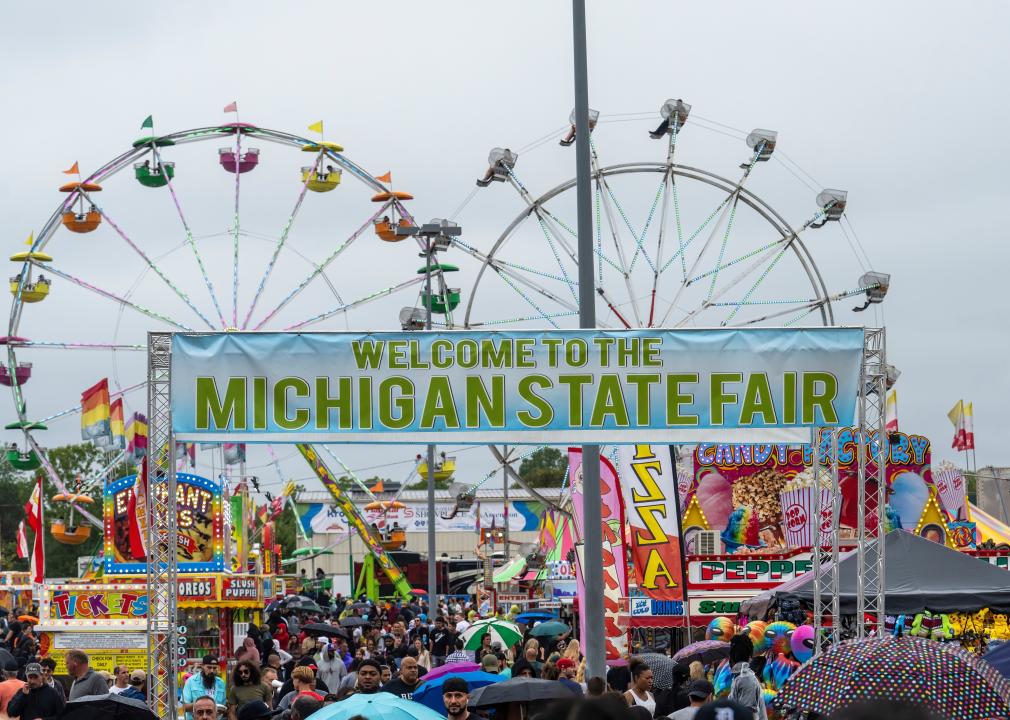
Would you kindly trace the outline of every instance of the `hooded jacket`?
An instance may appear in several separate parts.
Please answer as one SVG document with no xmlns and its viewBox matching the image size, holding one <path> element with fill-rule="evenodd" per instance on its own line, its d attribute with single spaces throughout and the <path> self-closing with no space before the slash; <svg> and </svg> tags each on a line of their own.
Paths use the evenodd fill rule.
<svg viewBox="0 0 1010 720">
<path fill-rule="evenodd" d="M 732 682 L 729 695 L 729 699 L 749 708 L 754 714 L 755 720 L 768 720 L 763 695 L 763 690 L 760 682 L 747 662 L 740 662 L 732 667 Z"/>
</svg>

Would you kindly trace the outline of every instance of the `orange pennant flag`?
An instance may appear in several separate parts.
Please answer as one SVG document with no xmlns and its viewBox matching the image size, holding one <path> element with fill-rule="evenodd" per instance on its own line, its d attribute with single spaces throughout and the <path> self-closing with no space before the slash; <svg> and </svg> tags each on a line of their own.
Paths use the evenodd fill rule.
<svg viewBox="0 0 1010 720">
<path fill-rule="evenodd" d="M 62 172 L 65 174 L 69 174 L 71 175 L 75 174 L 79 174 L 79 166 L 76 160 L 75 163 L 68 169 Z"/>
<path fill-rule="evenodd" d="M 384 492 L 384 484 L 382 480 L 380 480 L 370 488 L 372 492 Z"/>
<path fill-rule="evenodd" d="M 376 179 L 381 182 L 391 183 L 391 171 L 387 171 L 384 175 L 376 176 Z"/>
</svg>

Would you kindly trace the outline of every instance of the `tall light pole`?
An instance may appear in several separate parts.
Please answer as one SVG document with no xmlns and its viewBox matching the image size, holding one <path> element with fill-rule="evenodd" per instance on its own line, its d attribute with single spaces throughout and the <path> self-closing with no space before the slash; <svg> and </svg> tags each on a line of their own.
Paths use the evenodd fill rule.
<svg viewBox="0 0 1010 720">
<path fill-rule="evenodd" d="M 596 328 L 595 299 L 590 155 L 585 0 L 573 0 L 573 29 L 576 154 L 579 309 L 580 328 Z M 587 665 L 587 677 L 606 677 L 605 659 L 601 511 L 599 455 L 599 445 L 582 445 L 583 503 L 583 521 L 582 536 L 584 547 L 582 572 L 585 591 L 585 604 L 580 609 L 585 619 L 586 636 L 583 640 Z"/>
<path fill-rule="evenodd" d="M 447 248 L 451 242 L 451 238 L 461 235 L 461 228 L 453 222 L 442 219 L 434 219 L 419 228 L 415 226 L 396 229 L 396 235 L 417 235 L 424 239 L 424 250 L 421 254 L 425 261 L 425 330 L 429 332 L 432 328 L 432 309 L 433 301 L 431 287 L 434 254 L 438 251 Z M 430 443 L 427 447 L 427 551 L 428 555 L 427 574 L 429 616 L 434 617 L 438 606 L 437 592 L 436 551 L 435 473 L 434 468 L 435 445 Z"/>
</svg>

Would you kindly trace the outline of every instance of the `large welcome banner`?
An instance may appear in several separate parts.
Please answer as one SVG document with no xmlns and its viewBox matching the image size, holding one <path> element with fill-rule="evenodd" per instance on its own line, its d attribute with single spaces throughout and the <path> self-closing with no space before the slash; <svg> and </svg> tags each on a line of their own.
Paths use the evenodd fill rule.
<svg viewBox="0 0 1010 720">
<path fill-rule="evenodd" d="M 798 443 L 809 439 L 809 427 L 847 425 L 853 422 L 864 333 L 860 328 L 756 329 L 599 331 L 453 332 L 293 334 L 271 333 L 175 334 L 172 349 L 173 429 L 179 441 L 230 442 L 432 442 L 569 444 L 574 443 L 776 442 Z"/>
</svg>

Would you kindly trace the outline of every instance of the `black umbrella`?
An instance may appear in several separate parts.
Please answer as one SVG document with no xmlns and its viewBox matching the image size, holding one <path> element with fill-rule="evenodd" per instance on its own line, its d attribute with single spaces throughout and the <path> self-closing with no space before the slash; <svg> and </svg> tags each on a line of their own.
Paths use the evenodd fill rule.
<svg viewBox="0 0 1010 720">
<path fill-rule="evenodd" d="M 483 707 L 505 703 L 539 701 L 568 698 L 574 697 L 574 693 L 563 684 L 557 681 L 518 677 L 503 682 L 495 683 L 479 688 L 469 694 L 469 705 L 475 707 Z"/>
<path fill-rule="evenodd" d="M 321 613 L 322 609 L 316 602 L 306 598 L 293 602 L 287 603 L 286 608 L 300 611 Z"/>
<path fill-rule="evenodd" d="M 353 627 L 367 625 L 368 621 L 362 617 L 358 616 L 349 616 L 340 621 L 341 627 Z"/>
<path fill-rule="evenodd" d="M 371 610 L 373 606 L 369 603 L 360 602 L 356 602 L 351 604 L 351 609 L 356 610 Z"/>
<path fill-rule="evenodd" d="M 7 650 L 0 648 L 0 670 L 15 672 L 18 670 L 18 665 L 13 655 Z"/>
<path fill-rule="evenodd" d="M 673 669 L 675 664 L 672 658 L 658 653 L 649 652 L 639 654 L 636 656 L 649 665 L 653 672 L 653 687 L 656 689 L 673 689 Z"/>
<path fill-rule="evenodd" d="M 314 636 L 338 636 L 343 638 L 347 638 L 347 633 L 342 629 L 336 626 L 323 623 L 309 623 L 300 628 L 309 635 Z"/>
<path fill-rule="evenodd" d="M 157 720 L 156 716 L 144 702 L 114 694 L 84 696 L 67 703 L 58 717 L 62 720 Z"/>
</svg>

